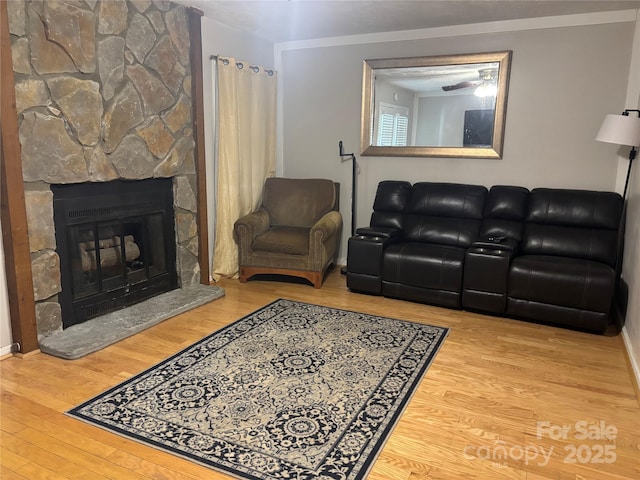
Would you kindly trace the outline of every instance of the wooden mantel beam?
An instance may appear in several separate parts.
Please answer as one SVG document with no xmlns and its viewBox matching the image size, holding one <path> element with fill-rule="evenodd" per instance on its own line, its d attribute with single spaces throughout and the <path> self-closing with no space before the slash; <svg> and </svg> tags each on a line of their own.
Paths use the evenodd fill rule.
<svg viewBox="0 0 640 480">
<path fill-rule="evenodd" d="M 13 341 L 19 344 L 19 352 L 25 354 L 38 349 L 36 317 L 26 213 L 21 157 L 18 129 L 7 5 L 7 1 L 0 1 L 0 55 L 1 59 L 0 70 L 0 178 L 0 194 L 2 233 L 5 259 L 5 265 Z"/>
<path fill-rule="evenodd" d="M 200 283 L 209 285 L 210 269 L 210 259 L 208 253 L 208 246 L 209 242 L 207 216 L 206 168 L 205 157 L 204 126 L 202 63 L 201 19 L 203 12 L 195 8 L 191 7 L 187 10 L 189 27 L 192 92 L 193 124 L 193 132 L 195 143 L 194 157 L 195 157 L 197 180 L 197 216 L 199 253 L 198 258 L 200 266 Z"/>
</svg>

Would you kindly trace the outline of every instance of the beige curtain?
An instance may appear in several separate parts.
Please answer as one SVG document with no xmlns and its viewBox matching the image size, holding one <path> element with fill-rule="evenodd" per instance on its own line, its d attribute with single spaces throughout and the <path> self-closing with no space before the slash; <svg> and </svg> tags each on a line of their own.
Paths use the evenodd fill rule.
<svg viewBox="0 0 640 480">
<path fill-rule="evenodd" d="M 233 236 L 233 225 L 236 220 L 259 207 L 265 179 L 275 175 L 276 111 L 276 95 L 277 85 L 276 72 L 253 66 L 245 62 L 239 62 L 232 58 L 217 58 L 218 104 L 218 134 L 215 237 L 212 267 L 213 277 L 216 281 L 223 277 L 238 276 L 238 251 Z"/>
</svg>

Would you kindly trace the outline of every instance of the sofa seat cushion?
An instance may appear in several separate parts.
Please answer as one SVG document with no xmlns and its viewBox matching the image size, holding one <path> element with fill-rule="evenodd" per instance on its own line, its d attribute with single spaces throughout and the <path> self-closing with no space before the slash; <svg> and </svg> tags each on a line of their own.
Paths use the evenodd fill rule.
<svg viewBox="0 0 640 480">
<path fill-rule="evenodd" d="M 530 301 L 604 313 L 609 313 L 615 284 L 615 272 L 609 265 L 587 260 L 563 257 L 539 255 L 526 255 L 514 258 L 509 272 L 508 291 L 508 298 L 525 299 Z"/>
<path fill-rule="evenodd" d="M 386 282 L 399 283 L 416 287 L 460 292 L 462 287 L 462 280 L 463 266 L 466 249 L 452 246 L 429 244 L 417 242 L 392 244 L 384 251 L 382 279 Z"/>
<path fill-rule="evenodd" d="M 309 255 L 309 228 L 293 227 L 272 227 L 262 234 L 256 237 L 252 245 L 254 251 L 289 254 L 294 255 Z"/>
</svg>

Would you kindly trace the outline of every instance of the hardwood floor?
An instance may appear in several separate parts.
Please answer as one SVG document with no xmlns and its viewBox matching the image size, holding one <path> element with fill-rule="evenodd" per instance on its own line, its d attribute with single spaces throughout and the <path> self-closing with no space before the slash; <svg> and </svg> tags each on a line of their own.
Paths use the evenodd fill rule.
<svg viewBox="0 0 640 480">
<path fill-rule="evenodd" d="M 270 281 L 250 281 L 244 285 L 233 279 L 221 282 L 227 293 L 223 298 L 176 317 L 96 353 L 71 362 L 41 354 L 1 361 L 0 459 L 2 479 L 230 479 L 225 475 L 70 418 L 63 412 L 156 363 L 210 333 L 276 299 L 283 298 L 450 327 L 448 337 L 368 476 L 369 480 L 470 479 L 640 479 L 640 407 L 621 338 L 594 335 L 540 325 L 352 293 L 345 287 L 345 278 L 335 268 L 319 290 L 305 284 Z"/>
</svg>

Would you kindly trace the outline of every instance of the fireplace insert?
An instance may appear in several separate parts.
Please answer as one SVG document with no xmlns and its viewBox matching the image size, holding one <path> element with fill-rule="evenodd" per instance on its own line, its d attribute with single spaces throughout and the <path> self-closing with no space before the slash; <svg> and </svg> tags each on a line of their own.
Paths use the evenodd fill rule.
<svg viewBox="0 0 640 480">
<path fill-rule="evenodd" d="M 64 328 L 142 301 L 154 296 L 177 288 L 176 255 L 172 179 L 153 179 L 60 185 L 52 185 L 57 250 L 60 260 L 62 292 L 59 297 Z"/>
</svg>

